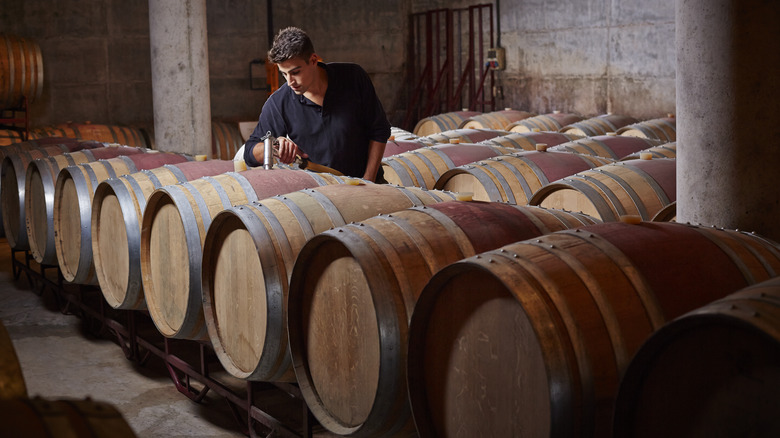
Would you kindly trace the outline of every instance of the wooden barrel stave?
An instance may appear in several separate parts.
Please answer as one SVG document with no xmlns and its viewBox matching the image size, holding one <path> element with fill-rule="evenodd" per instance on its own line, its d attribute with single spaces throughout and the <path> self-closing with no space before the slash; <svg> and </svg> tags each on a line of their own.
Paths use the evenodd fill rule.
<svg viewBox="0 0 780 438">
<path fill-rule="evenodd" d="M 369 219 L 322 233 L 309 240 L 299 254 L 291 277 L 288 322 L 291 352 L 297 377 L 308 405 L 322 425 L 334 433 L 363 435 L 392 434 L 404 429 L 409 413 L 406 401 L 404 358 L 407 325 L 418 295 L 431 276 L 448 264 L 484 250 L 556 230 L 593 223 L 591 218 L 563 212 L 551 213 L 544 209 L 498 203 L 464 202 L 448 202 L 424 207 L 417 207 Z"/>
<path fill-rule="evenodd" d="M 567 132 L 589 137 L 592 137 L 616 132 L 619 128 L 639 122 L 634 117 L 612 114 L 604 114 L 598 116 L 583 120 L 564 126 L 559 130 L 562 132 Z"/>
<path fill-rule="evenodd" d="M 441 132 L 458 128 L 463 121 L 481 113 L 474 111 L 457 111 L 455 112 L 444 113 L 424 118 L 419 121 L 418 122 L 413 130 L 414 134 L 421 137 Z"/>
<path fill-rule="evenodd" d="M 233 161 L 221 160 L 210 160 L 203 162 L 187 162 L 164 166 L 123 176 L 115 180 L 105 180 L 98 185 L 94 195 L 91 221 L 92 225 L 92 250 L 94 257 L 95 273 L 106 301 L 115 309 L 145 309 L 140 264 L 141 218 L 148 198 L 157 188 L 233 171 Z"/>
<path fill-rule="evenodd" d="M 438 180 L 434 188 L 459 192 L 471 192 L 476 201 L 508 202 L 523 205 L 539 190 L 549 183 L 570 175 L 610 163 L 608 159 L 563 152 L 549 152 L 526 151 L 509 155 L 504 155 L 446 171 Z"/>
<path fill-rule="evenodd" d="M 655 119 L 645 120 L 622 128 L 617 131 L 618 135 L 643 137 L 657 139 L 668 142 L 676 142 L 676 117 L 665 117 Z"/>
<path fill-rule="evenodd" d="M 204 340 L 208 338 L 202 310 L 201 263 L 203 243 L 212 218 L 224 209 L 262 199 L 270 193 L 285 193 L 323 184 L 336 184 L 344 182 L 342 178 L 331 175 L 324 179 L 314 172 L 286 169 L 253 169 L 239 173 L 231 172 L 158 189 L 149 197 L 142 220 L 141 249 L 140 259 L 144 294 L 150 316 L 160 332 L 167 337 Z"/>
<path fill-rule="evenodd" d="M 484 129 L 505 130 L 507 126 L 514 122 L 528 118 L 537 114 L 519 110 L 506 109 L 492 112 L 479 114 L 464 120 L 458 128 Z"/>
<path fill-rule="evenodd" d="M 553 112 L 554 113 L 542 114 L 515 122 L 509 125 L 506 129 L 512 132 L 531 132 L 535 130 L 544 131 L 558 131 L 565 126 L 583 120 L 581 116 L 569 113 Z"/>
<path fill-rule="evenodd" d="M 554 146 L 582 138 L 577 135 L 565 133 L 551 132 L 514 132 L 503 136 L 496 137 L 492 139 L 482 141 L 480 144 L 488 144 L 524 150 L 535 151 L 537 144 L 545 144 L 549 147 Z"/>
<path fill-rule="evenodd" d="M 634 137 L 611 135 L 602 135 L 580 139 L 570 142 L 561 144 L 549 149 L 556 151 L 564 151 L 588 155 L 592 155 L 616 160 L 620 160 L 629 155 L 662 144 L 660 140 L 649 139 L 638 137 Z"/>
<path fill-rule="evenodd" d="M 772 277 L 780 268 L 778 245 L 745 233 L 667 223 L 645 223 L 638 225 L 609 223 L 549 234 L 536 240 L 516 243 L 452 264 L 434 276 L 420 295 L 410 327 L 408 367 L 412 409 L 420 436 L 446 436 L 456 431 L 467 434 L 486 433 L 496 436 L 513 436 L 531 431 L 544 436 L 609 435 L 612 411 L 621 376 L 633 354 L 652 333 L 670 319 L 752 282 Z M 715 241 L 734 240 L 755 250 L 738 254 L 722 250 Z M 478 403 L 504 408 L 493 412 L 478 408 Z M 462 373 L 442 373 L 441 369 L 460 369 Z"/>
<path fill-rule="evenodd" d="M 21 109 L 23 105 L 23 99 L 26 98 L 28 104 L 40 98 L 43 87 L 43 75 L 44 69 L 41 52 L 39 45 L 33 41 L 28 39 L 6 34 L 0 34 L 0 109 Z"/>
<path fill-rule="evenodd" d="M 615 436 L 637 437 L 656 436 L 669 436 L 682 430 L 695 436 L 739 436 L 749 429 L 759 436 L 772 436 L 780 430 L 774 400 L 780 387 L 777 372 L 780 367 L 780 331 L 780 279 L 774 278 L 745 288 L 733 294 L 698 308 L 669 323 L 651 336 L 635 355 L 626 370 L 616 398 L 614 425 Z M 665 418 L 660 423 L 656 418 Z"/>
<path fill-rule="evenodd" d="M 26 243 L 36 261 L 48 265 L 57 265 L 57 259 L 55 247 L 53 216 L 55 184 L 60 171 L 68 166 L 126 155 L 145 153 L 146 149 L 118 146 L 120 147 L 107 147 L 78 151 L 36 160 L 32 162 L 27 166 L 22 184 L 24 188 L 20 190 L 20 223 L 24 223 L 26 228 Z M 17 176 L 18 181 L 22 179 Z"/>
<path fill-rule="evenodd" d="M 337 185 L 325 186 L 266 199 L 258 203 L 230 208 L 214 218 L 204 245 L 203 268 L 203 306 L 211 341 L 223 367 L 231 374 L 242 379 L 274 381 L 294 379 L 287 345 L 286 312 L 286 297 L 293 265 L 300 250 L 309 239 L 326 230 L 380 214 L 385 214 L 416 205 L 427 205 L 453 199 L 453 194 L 422 189 L 369 184 L 363 186 Z M 259 274 L 247 276 L 246 271 Z M 245 312 L 249 307 L 256 310 Z"/>
<path fill-rule="evenodd" d="M 93 195 L 98 185 L 103 181 L 139 171 L 157 168 L 165 164 L 181 163 L 192 159 L 185 155 L 174 153 L 155 153 L 119 157 L 67 167 L 60 172 L 55 183 L 53 215 L 53 224 L 55 235 L 54 245 L 58 263 L 64 279 L 69 282 L 79 284 L 98 284 L 94 269 L 91 224 Z"/>
<path fill-rule="evenodd" d="M 412 185 L 423 188 L 433 188 L 441 174 L 452 168 L 483 159 L 512 152 L 509 148 L 498 146 L 471 144 L 443 144 L 424 148 L 383 159 L 382 164 L 386 179 L 389 183 L 404 186 Z"/>
<path fill-rule="evenodd" d="M 675 160 L 665 159 L 641 160 L 622 161 L 579 173 L 547 185 L 538 190 L 529 201 L 528 204 L 573 211 L 579 211 L 598 218 L 605 222 L 616 221 L 623 215 L 638 215 L 644 220 L 651 220 L 654 215 L 668 204 L 676 200 Z"/>
</svg>

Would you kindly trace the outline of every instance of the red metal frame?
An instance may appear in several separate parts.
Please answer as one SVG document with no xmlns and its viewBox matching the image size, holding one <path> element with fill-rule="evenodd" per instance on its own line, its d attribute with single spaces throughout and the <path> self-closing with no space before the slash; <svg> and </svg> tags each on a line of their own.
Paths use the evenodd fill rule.
<svg viewBox="0 0 780 438">
<path fill-rule="evenodd" d="M 484 61 L 487 49 L 494 46 L 493 4 L 481 4 L 457 9 L 437 9 L 410 15 L 407 70 L 407 83 L 415 86 L 410 91 L 407 109 L 403 125 L 404 129 L 411 129 L 416 121 L 437 113 L 455 111 L 466 108 L 472 111 L 487 111 L 495 109 L 495 97 L 493 93 L 494 73 Z M 467 31 L 463 33 L 462 24 L 467 20 Z M 467 48 L 463 50 L 464 40 Z M 457 59 L 458 67 L 454 67 Z"/>
</svg>

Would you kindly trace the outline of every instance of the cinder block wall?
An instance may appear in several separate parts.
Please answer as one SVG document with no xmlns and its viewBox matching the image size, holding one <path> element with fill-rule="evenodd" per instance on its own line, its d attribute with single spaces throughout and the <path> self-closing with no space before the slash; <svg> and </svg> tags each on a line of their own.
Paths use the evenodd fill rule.
<svg viewBox="0 0 780 438">
<path fill-rule="evenodd" d="M 506 49 L 507 69 L 497 74 L 497 108 L 510 107 L 540 112 L 559 110 L 591 115 L 613 112 L 647 119 L 675 111 L 674 0 L 535 0 L 498 0 L 493 3 L 500 15 L 495 28 L 500 31 L 500 45 Z M 36 40 L 42 48 L 46 70 L 44 94 L 30 109 L 35 127 L 71 121 L 122 124 L 152 128 L 153 122 L 149 43 L 148 1 L 113 0 L 4 0 L 0 13 L 0 30 Z M 359 63 L 370 73 L 392 123 L 398 124 L 406 106 L 405 64 L 409 14 L 437 8 L 462 7 L 484 2 L 433 0 L 353 0 L 319 2 L 293 0 L 272 3 L 274 29 L 294 24 L 310 32 L 318 52 L 327 61 L 351 61 Z M 249 90 L 249 61 L 263 57 L 268 47 L 267 1 L 237 0 L 207 0 L 212 118 L 223 120 L 255 120 L 267 93 Z"/>
</svg>

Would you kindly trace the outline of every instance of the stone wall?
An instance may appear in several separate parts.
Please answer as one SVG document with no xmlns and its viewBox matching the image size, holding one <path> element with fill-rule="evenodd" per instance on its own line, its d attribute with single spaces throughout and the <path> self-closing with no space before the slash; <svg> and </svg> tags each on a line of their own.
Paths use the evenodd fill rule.
<svg viewBox="0 0 780 438">
<path fill-rule="evenodd" d="M 497 109 L 509 107 L 542 113 L 555 109 L 589 116 L 611 112 L 649 119 L 675 112 L 674 0 L 533 0 L 497 1 L 493 3 L 500 16 L 496 22 L 498 43 L 506 49 L 507 70 L 496 73 Z M 149 42 L 148 2 L 116 0 L 5 0 L 0 13 L 0 30 L 37 41 L 41 45 L 46 70 L 43 96 L 30 108 L 35 127 L 69 121 L 120 124 L 149 127 L 153 124 Z M 439 8 L 464 7 L 481 2 L 430 0 L 339 1 L 292 0 L 272 3 L 274 29 L 294 24 L 310 32 L 319 54 L 327 61 L 350 61 L 359 63 L 369 72 L 392 123 L 397 125 L 405 113 L 409 86 L 405 73 L 409 13 Z M 212 119 L 220 120 L 256 120 L 267 93 L 249 89 L 249 61 L 264 57 L 268 46 L 267 3 L 248 0 L 207 0 Z"/>
</svg>

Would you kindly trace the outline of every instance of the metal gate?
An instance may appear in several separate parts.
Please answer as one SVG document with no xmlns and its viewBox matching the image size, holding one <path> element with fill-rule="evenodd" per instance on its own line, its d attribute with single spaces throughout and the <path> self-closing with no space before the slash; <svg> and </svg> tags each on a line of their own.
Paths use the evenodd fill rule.
<svg viewBox="0 0 780 438">
<path fill-rule="evenodd" d="M 494 46 L 493 4 L 481 4 L 457 9 L 437 9 L 410 15 L 407 72 L 407 84 L 411 85 L 404 125 L 408 130 L 416 121 L 434 114 L 464 109 L 483 112 L 495 110 L 494 73 L 485 61 L 488 49 Z"/>
</svg>

